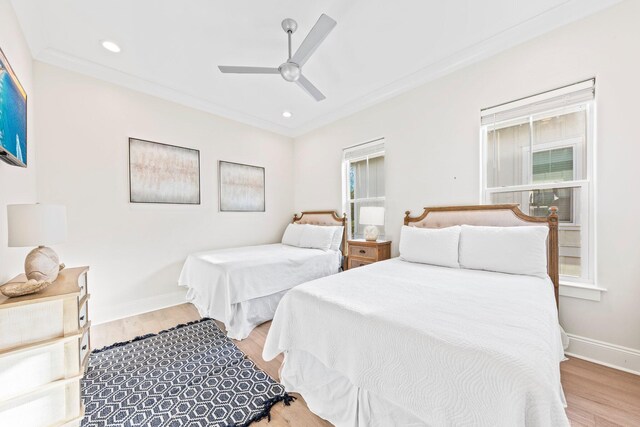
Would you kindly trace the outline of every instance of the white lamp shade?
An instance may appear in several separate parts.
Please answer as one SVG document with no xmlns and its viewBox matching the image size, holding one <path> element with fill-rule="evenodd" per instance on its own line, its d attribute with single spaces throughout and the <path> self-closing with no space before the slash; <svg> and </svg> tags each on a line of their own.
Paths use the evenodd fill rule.
<svg viewBox="0 0 640 427">
<path fill-rule="evenodd" d="M 62 243 L 66 238 L 67 229 L 66 214 L 66 207 L 61 205 L 36 204 L 7 205 L 8 225 L 8 247 L 15 247 L 44 246 Z"/>
<path fill-rule="evenodd" d="M 384 225 L 384 207 L 361 207 L 360 210 L 359 220 L 359 224 L 364 225 L 374 225 L 378 226 Z"/>
</svg>

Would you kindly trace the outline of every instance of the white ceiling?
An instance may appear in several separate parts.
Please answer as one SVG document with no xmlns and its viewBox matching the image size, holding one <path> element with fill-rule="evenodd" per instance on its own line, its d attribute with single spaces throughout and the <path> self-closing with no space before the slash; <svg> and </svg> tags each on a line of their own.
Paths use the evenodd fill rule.
<svg viewBox="0 0 640 427">
<path fill-rule="evenodd" d="M 177 102 L 287 135 L 296 136 L 560 26 L 614 4 L 619 0 L 335 0 L 312 1 L 290 0 L 11 0 L 32 51 L 34 58 Z M 283 18 L 292 17 L 300 25 L 293 37 L 294 52 L 322 12 L 338 21 L 337 26 L 304 67 L 304 73 L 328 98 L 317 103 L 294 84 L 286 82 L 278 75 L 222 75 L 216 65 L 277 66 L 286 59 L 287 39 L 279 24 Z M 122 53 L 114 54 L 102 49 L 100 42 L 106 38 L 122 46 Z M 294 117 L 287 119 L 281 117 L 284 110 L 292 111 Z"/>
</svg>

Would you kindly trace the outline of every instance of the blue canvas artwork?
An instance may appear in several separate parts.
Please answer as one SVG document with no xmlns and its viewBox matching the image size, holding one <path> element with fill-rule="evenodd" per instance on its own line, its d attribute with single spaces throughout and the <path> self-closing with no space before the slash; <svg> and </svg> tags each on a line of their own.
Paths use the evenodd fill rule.
<svg viewBox="0 0 640 427">
<path fill-rule="evenodd" d="M 2 51 L 0 49 L 0 158 L 8 163 L 19 166 L 27 167 L 27 95 L 17 78 Z"/>
</svg>

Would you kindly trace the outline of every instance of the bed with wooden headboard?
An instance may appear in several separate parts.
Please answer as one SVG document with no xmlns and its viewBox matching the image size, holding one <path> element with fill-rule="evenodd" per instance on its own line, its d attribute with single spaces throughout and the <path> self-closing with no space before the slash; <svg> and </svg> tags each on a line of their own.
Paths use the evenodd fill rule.
<svg viewBox="0 0 640 427">
<path fill-rule="evenodd" d="M 461 206 L 426 208 L 418 217 L 406 212 L 404 223 L 408 227 L 442 228 L 459 225 L 518 227 L 547 225 L 547 278 L 541 265 L 539 275 L 516 274 L 461 268 L 395 258 L 319 279 L 291 289 L 281 301 L 265 342 L 263 358 L 268 361 L 285 352 L 280 378 L 288 391 L 299 392 L 317 415 L 337 425 L 357 427 L 365 425 L 487 425 L 568 426 L 558 367 L 563 357 L 557 307 L 558 261 L 557 211 L 552 207 L 548 218 L 536 218 L 523 214 L 516 205 Z M 544 247 L 538 246 L 539 259 L 544 260 Z"/>
<path fill-rule="evenodd" d="M 334 211 L 304 211 L 300 215 L 294 214 L 292 222 L 296 224 L 307 224 L 321 226 L 343 226 L 342 241 L 338 251 L 338 230 L 321 230 L 331 234 L 334 250 L 330 248 L 326 250 L 279 243 L 209 250 L 191 254 L 187 257 L 178 282 L 179 286 L 188 288 L 186 299 L 197 307 L 200 314 L 204 317 L 211 317 L 224 323 L 228 337 L 236 339 L 245 339 L 256 325 L 271 320 L 281 298 L 293 287 L 312 280 L 338 273 L 343 263 L 345 248 L 344 228 L 346 217 L 340 216 Z"/>
<path fill-rule="evenodd" d="M 458 225 L 491 226 L 515 227 L 522 226 L 534 226 L 547 225 L 549 229 L 547 245 L 547 262 L 548 274 L 554 284 L 554 292 L 557 306 L 559 301 L 559 260 L 558 237 L 558 222 L 557 207 L 550 207 L 547 218 L 535 217 L 524 214 L 519 208 L 517 204 L 499 204 L 497 205 L 478 205 L 435 207 L 425 207 L 423 213 L 416 217 L 412 217 L 409 210 L 405 212 L 404 225 L 422 228 L 443 228 Z"/>
<path fill-rule="evenodd" d="M 343 231 L 341 249 L 342 255 L 346 257 L 346 213 L 341 216 L 335 211 L 329 210 L 325 211 L 303 211 L 300 215 L 294 214 L 292 223 L 299 224 L 304 224 L 324 226 L 343 226 Z"/>
</svg>

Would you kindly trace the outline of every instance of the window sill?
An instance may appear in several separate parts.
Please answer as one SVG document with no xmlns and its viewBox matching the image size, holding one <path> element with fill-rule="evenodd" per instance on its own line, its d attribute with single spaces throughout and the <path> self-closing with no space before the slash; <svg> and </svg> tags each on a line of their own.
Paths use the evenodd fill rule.
<svg viewBox="0 0 640 427">
<path fill-rule="evenodd" d="M 596 286 L 564 281 L 560 281 L 559 294 L 561 296 L 596 301 L 600 301 L 602 293 L 607 291 L 607 289 Z"/>
</svg>

